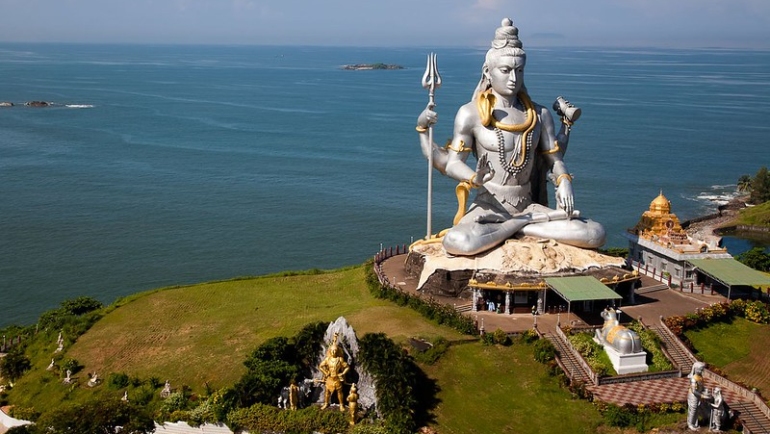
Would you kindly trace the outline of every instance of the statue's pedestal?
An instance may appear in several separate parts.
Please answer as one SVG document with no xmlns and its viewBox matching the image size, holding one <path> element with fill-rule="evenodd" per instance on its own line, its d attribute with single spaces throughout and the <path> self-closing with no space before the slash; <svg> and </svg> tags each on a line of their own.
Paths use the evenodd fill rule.
<svg viewBox="0 0 770 434">
<path fill-rule="evenodd" d="M 593 275 L 598 279 L 613 280 L 617 281 L 630 272 L 622 269 L 625 259 L 603 255 L 594 250 L 578 248 L 549 240 L 526 238 L 512 239 L 495 248 L 481 254 L 471 257 L 446 255 L 439 240 L 412 244 L 405 263 L 405 270 L 407 275 L 417 280 L 417 290 L 429 294 L 450 297 L 471 298 L 467 291 L 471 278 L 485 282 L 497 282 L 502 288 L 506 285 L 536 285 L 546 277 L 553 277 L 577 275 Z"/>
<path fill-rule="evenodd" d="M 610 345 L 604 344 L 604 349 L 613 365 L 616 372 L 621 375 L 633 373 L 648 372 L 648 366 L 646 362 L 647 353 L 643 351 L 636 353 L 626 354 L 622 354 Z"/>
</svg>

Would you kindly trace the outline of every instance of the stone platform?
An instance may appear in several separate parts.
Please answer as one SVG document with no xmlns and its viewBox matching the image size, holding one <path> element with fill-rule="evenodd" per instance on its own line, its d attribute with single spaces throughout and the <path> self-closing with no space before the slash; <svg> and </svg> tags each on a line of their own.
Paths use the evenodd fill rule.
<svg viewBox="0 0 770 434">
<path fill-rule="evenodd" d="M 526 237 L 507 241 L 502 245 L 483 254 L 473 257 L 449 256 L 443 251 L 440 240 L 420 241 L 412 245 L 405 263 L 405 270 L 407 275 L 417 280 L 417 290 L 432 295 L 461 298 L 465 298 L 470 279 L 486 282 L 494 282 L 499 285 L 522 286 L 541 284 L 546 277 L 559 277 L 581 275 L 592 275 L 600 280 L 617 281 L 630 272 L 621 268 L 625 263 L 625 259 L 601 254 L 594 250 L 584 249 L 558 243 L 553 240 L 539 240 Z"/>
</svg>

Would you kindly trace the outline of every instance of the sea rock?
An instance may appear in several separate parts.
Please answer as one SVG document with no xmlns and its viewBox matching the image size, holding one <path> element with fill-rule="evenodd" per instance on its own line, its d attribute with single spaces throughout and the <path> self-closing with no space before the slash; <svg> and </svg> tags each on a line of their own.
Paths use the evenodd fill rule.
<svg viewBox="0 0 770 434">
<path fill-rule="evenodd" d="M 25 103 L 26 106 L 35 107 L 48 107 L 52 104 L 51 103 L 44 101 L 30 101 Z"/>
<path fill-rule="evenodd" d="M 11 102 L 0 102 L 0 107 L 12 107 L 15 105 Z"/>
<path fill-rule="evenodd" d="M 374 63 L 369 64 L 357 64 L 345 65 L 341 68 L 347 70 L 395 70 L 404 69 L 404 66 L 394 64 Z"/>
</svg>

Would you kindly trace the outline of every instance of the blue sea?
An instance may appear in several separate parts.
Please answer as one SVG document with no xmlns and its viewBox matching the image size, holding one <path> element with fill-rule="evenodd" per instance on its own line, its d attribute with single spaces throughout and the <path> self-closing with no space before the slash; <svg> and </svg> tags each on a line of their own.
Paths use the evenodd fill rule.
<svg viewBox="0 0 770 434">
<path fill-rule="evenodd" d="M 383 246 L 403 244 L 425 236 L 427 165 L 419 150 L 414 121 L 428 101 L 420 82 L 429 48 L 363 48 L 0 44 L 0 101 L 14 102 L 16 107 L 0 108 L 0 325 L 33 323 L 40 313 L 69 298 L 88 294 L 108 304 L 123 296 L 152 288 L 292 270 L 335 268 L 364 262 Z M 604 224 L 610 234 L 607 246 L 625 247 L 622 230 L 633 225 L 662 190 L 681 220 L 715 211 L 716 204 L 734 194 L 737 179 L 770 163 L 767 139 L 770 129 L 770 52 L 722 50 L 648 50 L 529 48 L 525 82 L 533 99 L 548 107 L 561 94 L 584 110 L 574 129 L 566 162 L 575 177 L 576 207 L 584 214 Z M 480 74 L 484 48 L 436 49 L 443 85 L 435 94 L 440 120 L 434 137 L 440 144 L 450 137 L 455 110 L 469 99 Z M 433 228 L 449 227 L 456 208 L 452 182 L 435 173 Z M 400 63 L 402 70 L 347 71 L 339 68 L 347 63 Z M 54 107 L 36 108 L 22 106 L 33 99 L 54 102 Z"/>
</svg>

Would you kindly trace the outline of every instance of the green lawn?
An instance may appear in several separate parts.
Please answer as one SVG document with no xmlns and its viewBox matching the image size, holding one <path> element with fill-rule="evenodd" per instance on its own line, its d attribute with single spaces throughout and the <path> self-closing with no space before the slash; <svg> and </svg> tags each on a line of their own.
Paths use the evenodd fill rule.
<svg viewBox="0 0 770 434">
<path fill-rule="evenodd" d="M 770 391 L 770 360 L 765 356 L 770 345 L 770 325 L 757 324 L 738 317 L 730 323 L 715 323 L 703 329 L 687 331 L 686 335 L 704 361 L 721 369 L 727 374 L 730 379 L 742 382 L 750 386 L 756 387 L 766 393 Z"/>
<path fill-rule="evenodd" d="M 557 379 L 548 375 L 546 367 L 534 361 L 531 346 L 516 344 L 510 347 L 484 346 L 475 342 L 452 346 L 436 365 L 426 368 L 427 374 L 437 379 L 441 390 L 438 396 L 441 402 L 436 411 L 436 420 L 441 434 L 500 433 L 595 433 L 602 417 L 588 401 L 573 399 L 568 391 L 559 387 Z"/>
</svg>

